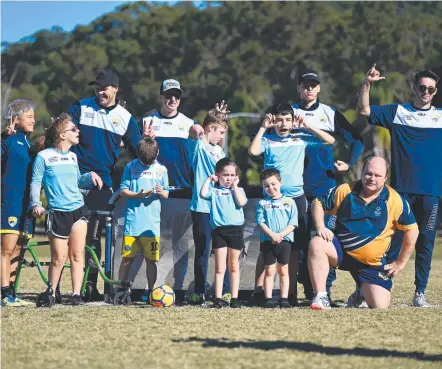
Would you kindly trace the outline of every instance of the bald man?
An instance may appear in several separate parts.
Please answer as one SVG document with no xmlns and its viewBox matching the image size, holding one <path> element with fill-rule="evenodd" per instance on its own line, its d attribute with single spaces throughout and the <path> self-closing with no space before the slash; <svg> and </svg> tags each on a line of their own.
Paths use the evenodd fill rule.
<svg viewBox="0 0 442 369">
<path fill-rule="evenodd" d="M 404 268 L 412 253 L 419 233 L 415 218 L 406 200 L 397 192 L 385 183 L 388 177 L 389 170 L 387 162 L 382 157 L 371 157 L 365 163 L 362 174 L 362 179 L 351 184 L 345 184 L 333 188 L 325 195 L 314 200 L 312 206 L 312 217 L 318 235 L 311 240 L 309 247 L 308 263 L 314 294 L 314 298 L 310 307 L 314 310 L 330 309 L 330 302 L 326 292 L 326 280 L 330 267 L 349 271 L 356 282 L 370 308 L 388 308 L 391 300 L 392 279 Z M 404 231 L 403 245 L 398 259 L 390 264 L 386 263 L 385 255 L 396 230 Z M 324 224 L 324 214 L 336 215 L 336 227 L 333 233 Z"/>
</svg>

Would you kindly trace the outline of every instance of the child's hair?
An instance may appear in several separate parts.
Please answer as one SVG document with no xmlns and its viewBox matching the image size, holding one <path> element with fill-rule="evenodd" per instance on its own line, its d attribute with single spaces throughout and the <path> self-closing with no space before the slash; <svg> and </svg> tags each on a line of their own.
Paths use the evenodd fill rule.
<svg viewBox="0 0 442 369">
<path fill-rule="evenodd" d="M 46 130 L 45 136 L 41 136 L 36 139 L 35 151 L 37 152 L 42 150 L 45 148 L 53 147 L 56 143 L 60 135 L 65 128 L 67 123 L 72 120 L 71 116 L 67 112 L 63 112 L 60 116 L 52 120 L 51 124 Z"/>
<path fill-rule="evenodd" d="M 262 170 L 260 174 L 260 180 L 261 182 L 266 179 L 271 177 L 274 176 L 279 180 L 277 181 L 281 181 L 280 171 L 278 169 L 272 168 L 267 168 L 263 170 Z"/>
<path fill-rule="evenodd" d="M 272 107 L 272 114 L 276 116 L 277 115 L 286 115 L 290 114 L 291 115 L 293 120 L 294 120 L 294 112 L 292 107 L 290 104 L 283 102 L 279 104 Z"/>
<path fill-rule="evenodd" d="M 233 166 L 235 167 L 236 175 L 239 176 L 239 168 L 237 164 L 229 158 L 226 157 L 221 159 L 216 163 L 215 171 L 216 173 L 220 173 L 225 167 L 229 166 Z"/>
<path fill-rule="evenodd" d="M 228 125 L 228 119 L 226 114 L 218 112 L 218 111 L 214 109 L 212 109 L 207 112 L 206 118 L 205 116 L 202 127 L 205 129 L 211 125 L 215 125 L 216 124 L 221 126 L 226 129 L 227 129 Z"/>
<path fill-rule="evenodd" d="M 35 104 L 32 102 L 28 100 L 24 99 L 16 99 L 9 104 L 6 110 L 6 112 L 4 118 L 9 120 L 10 119 L 16 117 L 20 118 L 23 114 L 31 110 L 35 110 L 36 108 Z"/>
<path fill-rule="evenodd" d="M 141 160 L 143 164 L 148 165 L 153 164 L 158 156 L 159 148 L 157 141 L 151 138 L 142 138 L 138 143 L 136 147 L 137 156 Z"/>
</svg>

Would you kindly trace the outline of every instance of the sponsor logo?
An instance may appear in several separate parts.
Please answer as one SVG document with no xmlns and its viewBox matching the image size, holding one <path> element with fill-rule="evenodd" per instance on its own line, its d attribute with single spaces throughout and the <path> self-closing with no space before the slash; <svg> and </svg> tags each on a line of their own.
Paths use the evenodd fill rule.
<svg viewBox="0 0 442 369">
<path fill-rule="evenodd" d="M 61 156 L 60 161 L 69 161 L 69 157 L 62 157 Z"/>
<path fill-rule="evenodd" d="M 173 123 L 169 121 L 164 121 L 163 123 L 166 125 L 172 125 Z"/>
<path fill-rule="evenodd" d="M 426 114 L 424 113 L 419 112 L 418 115 L 419 116 L 426 116 Z"/>
<path fill-rule="evenodd" d="M 13 227 L 17 224 L 17 220 L 18 221 L 16 217 L 8 217 L 8 222 L 9 226 Z"/>
<path fill-rule="evenodd" d="M 336 216 L 330 216 L 330 217 L 327 223 L 327 228 L 331 229 L 329 230 L 334 230 L 336 226 Z"/>
<path fill-rule="evenodd" d="M 381 207 L 376 207 L 376 209 L 374 213 L 375 216 L 378 217 L 380 216 L 382 211 Z"/>
<path fill-rule="evenodd" d="M 390 280 L 390 276 L 389 278 L 385 273 L 381 272 L 379 272 L 378 275 L 379 277 L 385 281 L 386 281 Z"/>
<path fill-rule="evenodd" d="M 17 144 L 24 146 L 24 143 L 20 141 L 17 141 Z"/>
<path fill-rule="evenodd" d="M 84 115 L 85 118 L 88 118 L 93 119 L 94 115 L 93 111 L 92 113 L 88 112 L 85 112 Z"/>
<path fill-rule="evenodd" d="M 434 204 L 426 227 L 427 230 L 433 230 L 435 227 L 437 217 L 438 209 L 438 204 Z"/>
<path fill-rule="evenodd" d="M 403 118 L 407 120 L 413 120 L 413 116 L 411 115 L 403 115 Z"/>
<path fill-rule="evenodd" d="M 58 162 L 59 158 L 57 157 L 50 157 L 49 159 L 48 157 L 48 162 L 51 163 L 53 163 Z"/>
<path fill-rule="evenodd" d="M 314 116 L 314 114 L 312 113 L 305 113 L 305 116 Z"/>
</svg>

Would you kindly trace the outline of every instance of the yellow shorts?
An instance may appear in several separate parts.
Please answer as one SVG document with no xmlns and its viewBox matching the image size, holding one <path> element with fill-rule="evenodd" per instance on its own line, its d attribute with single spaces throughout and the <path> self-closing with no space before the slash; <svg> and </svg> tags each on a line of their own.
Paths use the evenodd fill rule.
<svg viewBox="0 0 442 369">
<path fill-rule="evenodd" d="M 154 261 L 158 261 L 160 258 L 160 250 L 159 252 L 160 244 L 160 237 L 142 237 L 124 236 L 124 239 L 122 249 L 122 258 L 134 258 L 138 252 L 141 247 L 142 251 L 144 257 L 150 260 Z"/>
</svg>

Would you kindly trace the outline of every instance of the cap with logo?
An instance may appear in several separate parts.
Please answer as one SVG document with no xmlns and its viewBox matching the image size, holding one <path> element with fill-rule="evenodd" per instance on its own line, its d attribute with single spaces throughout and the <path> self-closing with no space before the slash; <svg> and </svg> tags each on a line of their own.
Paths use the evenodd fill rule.
<svg viewBox="0 0 442 369">
<path fill-rule="evenodd" d="M 299 74 L 298 83 L 299 84 L 305 81 L 311 80 L 320 83 L 319 75 L 316 71 L 312 70 L 306 70 L 304 71 L 303 71 Z"/>
<path fill-rule="evenodd" d="M 115 71 L 108 69 L 104 69 L 99 72 L 96 76 L 95 80 L 89 82 L 90 87 L 91 85 L 110 86 L 119 87 L 119 78 Z"/>
<path fill-rule="evenodd" d="M 162 94 L 169 91 L 170 92 L 173 90 L 178 90 L 181 95 L 183 92 L 178 81 L 173 79 L 168 79 L 163 81 L 160 87 L 160 94 Z"/>
</svg>

